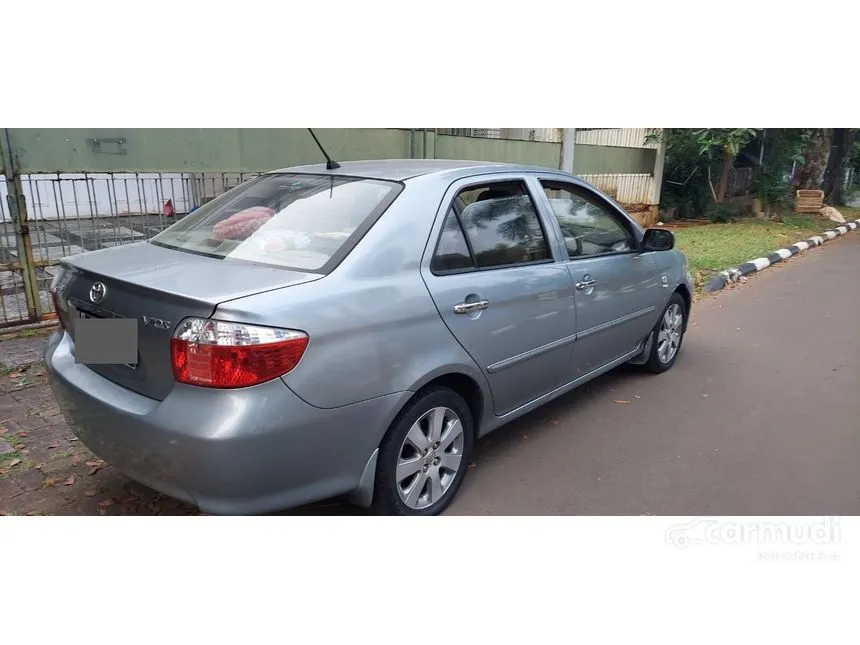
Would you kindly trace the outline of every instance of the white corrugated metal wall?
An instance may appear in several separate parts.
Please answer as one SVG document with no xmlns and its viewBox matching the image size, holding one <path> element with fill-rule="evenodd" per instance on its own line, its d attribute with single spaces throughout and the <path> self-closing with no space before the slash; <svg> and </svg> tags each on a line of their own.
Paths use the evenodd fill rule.
<svg viewBox="0 0 860 645">
<path fill-rule="evenodd" d="M 655 188 L 653 175 L 644 174 L 585 174 L 579 175 L 580 178 L 608 194 L 621 204 L 651 204 Z"/>
<path fill-rule="evenodd" d="M 657 148 L 659 144 L 655 142 L 646 142 L 646 136 L 656 129 L 650 128 L 602 128 L 598 129 L 576 129 L 576 143 L 591 145 L 642 148 Z"/>
</svg>

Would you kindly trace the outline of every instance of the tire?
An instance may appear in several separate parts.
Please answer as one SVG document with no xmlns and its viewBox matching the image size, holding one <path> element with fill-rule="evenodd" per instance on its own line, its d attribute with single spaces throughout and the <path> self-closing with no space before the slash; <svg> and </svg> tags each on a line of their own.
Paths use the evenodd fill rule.
<svg viewBox="0 0 860 645">
<path fill-rule="evenodd" d="M 426 516 L 437 515 L 446 509 L 456 495 L 465 477 L 474 441 L 474 431 L 471 411 L 462 397 L 449 388 L 437 387 L 419 393 L 401 412 L 392 424 L 380 445 L 371 512 L 380 515 L 409 515 Z"/>
<path fill-rule="evenodd" d="M 663 373 L 672 367 L 680 351 L 686 329 L 688 312 L 684 299 L 677 291 L 672 296 L 660 316 L 652 331 L 653 339 L 648 360 L 643 364 L 644 370 L 656 374 Z M 676 323 L 678 333 L 671 332 L 669 337 L 670 347 L 673 337 L 676 342 L 673 351 L 666 352 L 661 350 L 661 334 L 664 330 L 664 323 L 668 324 L 667 315 L 670 309 L 680 314 L 680 321 Z M 675 331 L 675 326 L 670 328 Z"/>
</svg>

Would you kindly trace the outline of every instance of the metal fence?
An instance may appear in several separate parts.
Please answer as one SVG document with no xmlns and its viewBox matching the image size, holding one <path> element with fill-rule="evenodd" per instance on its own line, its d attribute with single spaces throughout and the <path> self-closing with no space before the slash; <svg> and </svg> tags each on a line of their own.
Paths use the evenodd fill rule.
<svg viewBox="0 0 860 645">
<path fill-rule="evenodd" d="M 54 315 L 49 289 L 59 260 L 65 256 L 147 240 L 212 198 L 253 177 L 259 173 L 206 173 L 195 175 L 176 173 L 54 173 L 22 176 L 22 184 L 28 213 L 27 234 L 33 257 L 28 261 L 22 238 L 17 232 L 7 200 L 9 192 L 5 177 L 0 176 L 0 328 L 51 319 Z M 27 302 L 24 273 L 31 265 L 39 297 L 37 304 Z"/>
<path fill-rule="evenodd" d="M 435 130 L 436 134 L 478 138 L 501 139 L 540 142 L 560 143 L 562 139 L 562 128 L 450 128 L 444 129 L 440 128 Z"/>
</svg>

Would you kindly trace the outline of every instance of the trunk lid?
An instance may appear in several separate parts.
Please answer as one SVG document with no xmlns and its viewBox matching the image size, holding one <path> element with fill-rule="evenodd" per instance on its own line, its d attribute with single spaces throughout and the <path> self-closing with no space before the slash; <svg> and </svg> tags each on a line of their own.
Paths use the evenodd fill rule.
<svg viewBox="0 0 860 645">
<path fill-rule="evenodd" d="M 74 319 L 83 316 L 137 318 L 139 322 L 139 357 L 136 367 L 121 365 L 93 365 L 89 368 L 115 383 L 150 398 L 163 401 L 174 385 L 170 346 L 173 330 L 182 319 L 190 316 L 208 318 L 219 304 L 242 297 L 319 279 L 323 275 L 207 257 L 161 247 L 146 242 L 87 253 L 64 259 L 57 285 L 60 297 L 67 309 L 61 313 L 69 333 L 74 340 Z M 105 286 L 103 298 L 96 303 L 89 295 L 93 285 L 99 282 Z"/>
</svg>

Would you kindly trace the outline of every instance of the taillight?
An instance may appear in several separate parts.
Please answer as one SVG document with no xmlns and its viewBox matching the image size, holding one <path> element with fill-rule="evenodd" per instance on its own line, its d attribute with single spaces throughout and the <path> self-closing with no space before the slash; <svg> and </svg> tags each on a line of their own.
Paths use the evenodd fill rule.
<svg viewBox="0 0 860 645">
<path fill-rule="evenodd" d="M 297 331 L 206 319 L 189 318 L 184 320 L 178 325 L 171 341 L 171 350 L 174 375 L 177 382 L 213 388 L 234 388 L 252 386 L 284 375 L 292 370 L 299 362 L 309 342 L 307 334 Z"/>
<path fill-rule="evenodd" d="M 58 288 L 57 284 L 59 275 L 53 279 L 53 280 L 49 290 L 51 297 L 54 310 L 56 313 L 60 329 L 65 330 L 66 327 L 63 314 L 64 310 Z"/>
</svg>

